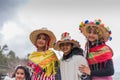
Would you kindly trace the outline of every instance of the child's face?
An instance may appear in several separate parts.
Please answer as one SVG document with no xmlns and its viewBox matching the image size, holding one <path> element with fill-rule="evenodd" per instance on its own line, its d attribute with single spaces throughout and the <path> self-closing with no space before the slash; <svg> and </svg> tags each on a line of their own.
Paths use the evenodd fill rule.
<svg viewBox="0 0 120 80">
<path fill-rule="evenodd" d="M 25 73 L 23 69 L 18 69 L 15 74 L 15 76 L 16 80 L 25 80 Z"/>
<path fill-rule="evenodd" d="M 72 44 L 70 43 L 64 43 L 60 44 L 60 48 L 63 52 L 65 56 L 66 55 L 70 53 L 72 48 Z"/>
<path fill-rule="evenodd" d="M 98 33 L 96 29 L 91 29 L 87 31 L 88 35 L 87 34 L 87 39 L 91 42 L 96 42 L 94 41 L 98 40 Z"/>
<path fill-rule="evenodd" d="M 41 36 L 40 34 L 36 42 L 36 46 L 39 48 L 44 48 L 46 45 L 46 40 L 47 42 L 46 38 L 47 39 L 45 35 L 41 34 Z"/>
</svg>

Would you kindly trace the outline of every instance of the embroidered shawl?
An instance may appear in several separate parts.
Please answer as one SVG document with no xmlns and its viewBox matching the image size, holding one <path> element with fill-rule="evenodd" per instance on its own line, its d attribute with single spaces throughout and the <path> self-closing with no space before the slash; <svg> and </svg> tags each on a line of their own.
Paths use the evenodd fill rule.
<svg viewBox="0 0 120 80">
<path fill-rule="evenodd" d="M 58 62 L 58 59 L 55 53 L 51 50 L 48 50 L 44 52 L 34 52 L 28 57 L 29 61 L 28 62 L 28 66 L 30 66 L 32 68 L 33 72 L 33 74 L 32 79 L 37 80 L 45 80 L 49 79 L 50 80 L 54 80 L 55 78 L 54 77 L 56 76 L 54 76 L 56 73 L 55 68 L 55 64 L 57 60 Z"/>
<path fill-rule="evenodd" d="M 105 44 L 101 44 L 103 45 L 100 45 L 90 48 L 88 55 L 88 59 L 87 57 L 88 62 L 90 65 L 99 63 L 104 62 L 110 59 L 112 59 L 113 53 L 110 47 Z"/>
</svg>

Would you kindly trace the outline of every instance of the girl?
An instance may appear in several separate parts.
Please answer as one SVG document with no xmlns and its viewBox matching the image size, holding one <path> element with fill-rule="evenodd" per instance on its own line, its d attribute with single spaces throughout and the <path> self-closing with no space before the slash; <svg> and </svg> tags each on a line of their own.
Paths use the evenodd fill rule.
<svg viewBox="0 0 120 80">
<path fill-rule="evenodd" d="M 79 69 L 79 65 L 84 64 L 82 65 L 88 66 L 87 63 L 86 59 L 83 57 L 83 51 L 80 47 L 79 49 L 80 46 L 78 42 L 70 37 L 68 32 L 66 32 L 62 34 L 61 39 L 62 40 L 57 41 L 57 42 L 54 47 L 54 49 L 59 51 L 63 51 L 63 55 L 62 59 L 60 63 L 60 67 L 61 75 L 62 80 L 80 80 L 85 79 L 87 78 L 87 74 L 86 76 L 85 74 L 80 72 Z"/>
<path fill-rule="evenodd" d="M 86 20 L 85 22 L 81 22 L 80 27 L 80 31 L 84 34 L 87 39 L 86 47 L 86 51 L 87 57 L 86 57 L 88 61 L 89 65 L 90 68 L 89 68 L 84 65 L 80 66 L 80 71 L 81 71 L 89 75 L 91 75 L 91 79 L 94 80 L 112 80 L 112 77 L 110 77 L 114 74 L 113 59 L 112 61 L 113 52 L 111 48 L 107 45 L 104 43 L 109 40 L 107 39 L 111 39 L 110 36 L 111 32 L 108 27 L 107 29 L 104 25 L 104 24 L 101 23 L 101 20 L 90 21 Z"/>
<path fill-rule="evenodd" d="M 8 77 L 4 77 L 6 78 L 3 80 L 31 80 L 28 68 L 24 66 L 17 66 L 14 73 L 13 72 L 12 78 Z"/>
<path fill-rule="evenodd" d="M 28 60 L 29 60 L 28 62 L 28 66 L 31 68 L 32 72 L 32 80 L 60 80 L 59 67 L 59 62 L 57 57 L 55 53 L 51 50 L 48 49 L 53 47 L 53 44 L 56 40 L 56 38 L 52 31 L 45 29 L 47 28 L 43 28 L 38 30 L 33 31 L 30 35 L 30 39 L 33 44 L 34 44 L 37 49 L 38 50 L 29 55 Z"/>
</svg>

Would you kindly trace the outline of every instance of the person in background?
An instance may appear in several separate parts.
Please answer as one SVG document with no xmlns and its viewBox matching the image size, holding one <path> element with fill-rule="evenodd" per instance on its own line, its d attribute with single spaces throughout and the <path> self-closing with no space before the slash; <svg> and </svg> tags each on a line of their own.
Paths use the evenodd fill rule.
<svg viewBox="0 0 120 80">
<path fill-rule="evenodd" d="M 105 42 L 108 42 L 106 41 L 113 39 L 109 36 L 111 35 L 111 31 L 110 31 L 109 27 L 105 27 L 105 26 L 100 19 L 93 21 L 89 21 L 87 19 L 85 22 L 81 22 L 80 27 L 79 25 L 79 29 L 84 36 L 85 36 L 87 40 L 85 48 L 86 55 L 87 53 L 86 57 L 88 61 L 89 67 L 88 67 L 84 65 L 80 66 L 80 71 L 85 73 L 89 75 L 90 75 L 92 80 L 113 80 L 112 77 L 112 76 L 114 73 L 113 58 L 112 60 L 113 55 L 113 51 L 112 50 Z"/>
<path fill-rule="evenodd" d="M 61 80 L 60 75 L 59 65 L 59 61 L 54 51 L 49 49 L 50 48 L 52 48 L 54 43 L 55 43 L 56 39 L 56 38 L 52 31 L 51 31 L 46 28 L 40 28 L 42 29 L 33 30 L 35 31 L 31 32 L 30 37 L 30 39 L 33 44 L 36 48 L 37 50 L 32 53 L 28 56 L 28 65 L 30 69 L 31 67 L 31 69 L 32 77 L 31 75 L 32 80 Z"/>
<path fill-rule="evenodd" d="M 60 68 L 61 76 L 62 80 L 89 80 L 87 75 L 79 71 L 79 65 L 83 65 L 88 66 L 87 60 L 83 57 L 83 52 L 82 48 L 80 48 L 79 42 L 71 38 L 71 37 L 68 32 L 64 32 L 63 34 L 62 32 L 61 39 L 62 40 L 57 41 L 54 45 L 54 49 L 60 51 L 64 52 L 63 53 L 63 56 L 60 62 Z"/>
<path fill-rule="evenodd" d="M 31 80 L 29 71 L 27 67 L 23 66 L 17 66 L 12 76 L 12 78 L 8 77 L 9 76 L 5 77 L 5 79 L 3 80 Z"/>
</svg>

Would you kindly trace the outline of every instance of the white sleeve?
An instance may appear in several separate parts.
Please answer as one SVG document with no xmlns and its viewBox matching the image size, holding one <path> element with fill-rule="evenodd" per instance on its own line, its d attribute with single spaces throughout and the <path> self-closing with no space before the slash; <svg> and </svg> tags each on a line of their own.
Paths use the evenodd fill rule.
<svg viewBox="0 0 120 80">
<path fill-rule="evenodd" d="M 77 70 L 78 76 L 80 76 L 84 73 L 80 72 L 79 67 L 82 65 L 88 66 L 88 62 L 87 61 L 85 57 L 84 59 L 84 57 L 79 55 L 75 55 L 76 61 Z"/>
</svg>

